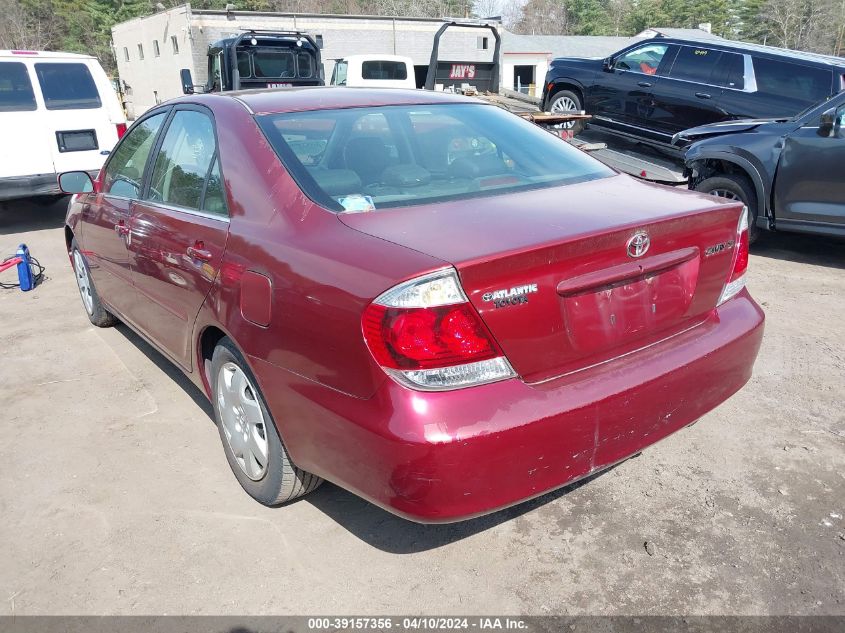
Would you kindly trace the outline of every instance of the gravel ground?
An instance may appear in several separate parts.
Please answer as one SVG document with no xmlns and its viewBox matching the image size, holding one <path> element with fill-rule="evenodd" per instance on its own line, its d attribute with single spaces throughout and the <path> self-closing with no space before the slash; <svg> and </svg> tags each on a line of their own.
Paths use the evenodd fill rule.
<svg viewBox="0 0 845 633">
<path fill-rule="evenodd" d="M 777 234 L 752 251 L 749 287 L 769 316 L 764 343 L 751 384 L 700 422 L 588 482 L 484 518 L 446 526 L 422 526 L 399 519 L 330 484 L 285 508 L 266 509 L 244 495 L 228 469 L 206 399 L 173 367 L 124 326 L 100 331 L 86 321 L 61 238 L 64 205 L 0 204 L 0 254 L 8 254 L 23 241 L 47 267 L 47 280 L 32 293 L 0 289 L 0 561 L 0 614 L 488 614 L 845 614 L 845 255 L 845 243 Z"/>
</svg>

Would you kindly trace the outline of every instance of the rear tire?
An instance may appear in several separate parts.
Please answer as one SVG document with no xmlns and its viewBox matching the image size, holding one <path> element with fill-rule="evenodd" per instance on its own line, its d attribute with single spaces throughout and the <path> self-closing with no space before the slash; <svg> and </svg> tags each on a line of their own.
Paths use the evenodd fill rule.
<svg viewBox="0 0 845 633">
<path fill-rule="evenodd" d="M 748 208 L 748 219 L 749 227 L 748 231 L 749 243 L 753 243 L 758 240 L 762 231 L 756 224 L 758 212 L 758 204 L 756 192 L 752 183 L 746 176 L 739 174 L 720 174 L 720 175 L 708 178 L 695 185 L 695 190 L 728 199 L 741 201 Z"/>
<path fill-rule="evenodd" d="M 247 493 L 259 502 L 268 506 L 280 505 L 315 490 L 324 480 L 295 466 L 279 436 L 273 419 L 268 410 L 255 378 L 240 352 L 229 338 L 222 338 L 213 352 L 211 375 L 212 402 L 216 421 L 227 460 L 236 478 Z"/>
<path fill-rule="evenodd" d="M 82 301 L 90 322 L 94 325 L 101 328 L 112 327 L 118 323 L 118 319 L 104 307 L 95 288 L 86 259 L 79 248 L 74 238 L 71 244 L 71 260 L 75 276 Z"/>
<path fill-rule="evenodd" d="M 549 111 L 553 113 L 570 112 L 579 112 L 583 110 L 583 105 L 580 98 L 575 92 L 568 90 L 560 90 L 553 95 L 549 101 Z M 560 129 L 570 130 L 576 135 L 583 131 L 585 124 L 583 120 L 579 120 L 560 124 Z"/>
</svg>

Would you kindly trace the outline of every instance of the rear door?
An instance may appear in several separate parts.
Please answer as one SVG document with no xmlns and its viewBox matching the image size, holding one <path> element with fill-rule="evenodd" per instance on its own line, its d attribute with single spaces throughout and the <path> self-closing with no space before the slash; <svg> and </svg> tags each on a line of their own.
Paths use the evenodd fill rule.
<svg viewBox="0 0 845 633">
<path fill-rule="evenodd" d="M 649 124 L 656 130 L 664 134 L 671 135 L 679 131 L 723 120 L 727 117 L 718 105 L 723 91 L 724 71 L 726 66 L 742 65 L 742 56 L 705 47 L 681 46 L 667 77 L 662 79 L 658 88 L 654 93 L 654 107 Z"/>
<path fill-rule="evenodd" d="M 119 121 L 112 121 L 113 115 L 108 109 L 115 96 L 105 92 L 111 87 L 99 85 L 93 75 L 103 73 L 95 63 L 86 59 L 70 60 L 46 58 L 32 63 L 37 82 L 44 101 L 42 128 L 57 173 L 74 170 L 98 170 L 118 140 L 116 125 Z"/>
<path fill-rule="evenodd" d="M 30 73 L 27 62 L 3 58 L 0 62 L 0 136 L 7 151 L 0 152 L 0 178 L 41 174 L 49 174 L 55 172 L 47 137 L 43 133 L 44 119 L 42 118 L 44 106 L 38 103 L 33 86 L 34 77 Z"/>
<path fill-rule="evenodd" d="M 151 175 L 142 199 L 132 209 L 132 240 L 129 246 L 133 280 L 141 301 L 135 314 L 137 325 L 164 351 L 185 368 L 190 368 L 190 336 L 194 320 L 217 274 L 228 236 L 229 220 L 222 176 L 220 172 L 214 123 L 211 113 L 203 107 L 186 105 L 176 108 L 158 145 L 151 169 Z"/>
<path fill-rule="evenodd" d="M 600 73 L 596 79 L 596 83 L 589 91 L 589 107 L 593 115 L 600 119 L 606 119 L 614 123 L 645 128 L 653 112 L 653 95 L 660 80 L 660 75 L 673 54 L 674 46 L 662 43 L 649 43 L 630 50 L 615 59 L 612 71 Z"/>
<path fill-rule="evenodd" d="M 99 294 L 106 303 L 131 320 L 135 305 L 127 246 L 132 238 L 130 234 L 130 215 L 131 207 L 140 195 L 149 158 L 158 134 L 168 114 L 168 110 L 157 112 L 138 121 L 120 143 L 100 175 L 99 193 L 90 194 L 83 208 L 83 219 L 82 246 L 89 261 L 92 277 Z"/>
<path fill-rule="evenodd" d="M 820 228 L 845 228 L 845 182 L 840 171 L 845 162 L 845 105 L 840 105 L 836 110 L 836 124 L 828 135 L 819 135 L 819 119 L 814 120 L 786 137 L 780 157 L 774 185 L 774 205 L 776 222 L 789 221 Z"/>
</svg>

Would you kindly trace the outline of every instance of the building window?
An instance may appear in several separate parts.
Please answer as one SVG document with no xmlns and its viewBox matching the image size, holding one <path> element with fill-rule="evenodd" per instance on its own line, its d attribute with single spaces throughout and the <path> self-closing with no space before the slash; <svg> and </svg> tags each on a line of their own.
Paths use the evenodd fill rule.
<svg viewBox="0 0 845 633">
<path fill-rule="evenodd" d="M 154 57 L 160 57 L 160 52 L 159 43 L 157 40 L 153 40 L 153 45 Z"/>
<path fill-rule="evenodd" d="M 127 47 L 125 47 L 123 48 L 124 58 L 126 62 L 129 62 L 130 60 L 129 52 Z"/>
<path fill-rule="evenodd" d="M 143 46 L 140 42 L 137 46 L 138 48 L 139 59 L 144 61 L 144 57 Z"/>
<path fill-rule="evenodd" d="M 477 48 L 481 50 L 487 50 L 489 45 L 489 38 L 485 36 L 479 36 L 477 39 Z"/>
<path fill-rule="evenodd" d="M 177 36 L 173 35 L 172 37 L 171 35 L 171 42 L 173 54 L 178 54 L 179 52 L 179 45 Z"/>
</svg>

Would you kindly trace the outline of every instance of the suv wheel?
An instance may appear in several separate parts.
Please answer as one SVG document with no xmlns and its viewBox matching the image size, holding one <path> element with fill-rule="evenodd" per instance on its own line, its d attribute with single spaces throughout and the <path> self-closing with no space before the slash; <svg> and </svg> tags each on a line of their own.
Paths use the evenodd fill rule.
<svg viewBox="0 0 845 633">
<path fill-rule="evenodd" d="M 569 112 L 579 112 L 583 110 L 583 106 L 578 95 L 570 90 L 562 90 L 555 93 L 549 101 L 549 111 L 554 114 Z M 580 120 L 560 124 L 560 129 L 572 130 L 573 134 L 577 134 L 584 130 L 584 122 Z"/>
<path fill-rule="evenodd" d="M 742 202 L 748 208 L 749 238 L 749 243 L 754 243 L 760 236 L 761 230 L 756 223 L 758 206 L 756 193 L 752 184 L 748 178 L 739 174 L 721 174 L 721 175 L 708 178 L 695 185 L 695 190 L 731 200 Z"/>
</svg>

